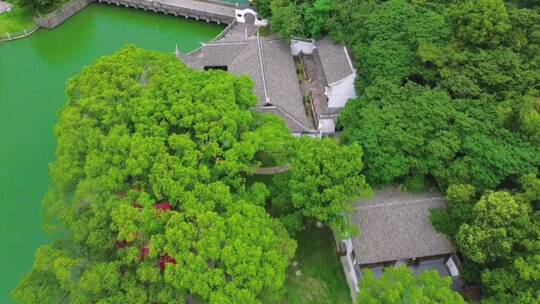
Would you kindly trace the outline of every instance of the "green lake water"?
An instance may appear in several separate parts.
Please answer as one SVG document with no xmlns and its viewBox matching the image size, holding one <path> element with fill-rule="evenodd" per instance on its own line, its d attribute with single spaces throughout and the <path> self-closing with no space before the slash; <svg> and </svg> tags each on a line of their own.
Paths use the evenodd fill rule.
<svg viewBox="0 0 540 304">
<path fill-rule="evenodd" d="M 210 40 L 223 30 L 223 26 L 124 8 L 95 4 L 79 13 L 54 30 L 40 30 L 28 38 L 0 44 L 0 235 L 0 303 L 9 303 L 9 295 L 24 273 L 30 270 L 35 249 L 46 241 L 42 228 L 41 202 L 50 181 L 48 165 L 54 158 L 55 143 L 52 130 L 57 118 L 57 112 L 66 99 L 64 91 L 66 80 L 80 72 L 82 68 L 100 56 L 113 53 L 127 43 L 132 43 L 147 49 L 173 53 L 176 43 L 180 50 L 185 52 L 195 49 L 202 42 Z"/>
</svg>

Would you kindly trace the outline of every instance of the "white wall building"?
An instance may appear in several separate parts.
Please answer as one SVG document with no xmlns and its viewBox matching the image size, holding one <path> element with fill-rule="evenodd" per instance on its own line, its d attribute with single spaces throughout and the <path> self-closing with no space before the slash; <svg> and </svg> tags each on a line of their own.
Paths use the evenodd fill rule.
<svg viewBox="0 0 540 304">
<path fill-rule="evenodd" d="M 320 64 L 323 70 L 326 80 L 326 95 L 328 99 L 328 108 L 343 108 L 349 99 L 356 98 L 356 93 L 354 83 L 357 76 L 356 71 L 353 65 L 351 57 L 345 45 L 335 44 L 330 38 L 327 37 L 315 42 L 316 50 L 314 54 L 317 60 Z"/>
<path fill-rule="evenodd" d="M 348 50 L 344 45 L 335 44 L 328 36 L 318 41 L 310 40 L 295 39 L 291 40 L 291 54 L 294 56 L 303 56 L 305 59 L 312 56 L 319 72 L 315 73 L 318 79 L 314 81 L 322 82 L 324 94 L 321 99 L 320 94 L 314 97 L 315 117 L 317 128 L 322 135 L 335 133 L 336 127 L 336 121 L 340 112 L 349 100 L 356 97 L 355 84 L 357 74 Z"/>
<path fill-rule="evenodd" d="M 235 9 L 236 19 L 237 22 L 240 23 L 249 24 L 253 24 L 258 27 L 265 26 L 269 25 L 268 24 L 268 20 L 266 19 L 262 19 L 258 17 L 258 13 L 253 10 L 249 8 L 245 8 L 247 9 Z"/>
</svg>

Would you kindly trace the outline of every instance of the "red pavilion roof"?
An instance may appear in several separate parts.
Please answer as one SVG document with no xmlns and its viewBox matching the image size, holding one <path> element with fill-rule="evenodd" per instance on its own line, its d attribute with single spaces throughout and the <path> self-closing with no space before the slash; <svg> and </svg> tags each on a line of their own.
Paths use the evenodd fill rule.
<svg viewBox="0 0 540 304">
<path fill-rule="evenodd" d="M 163 202 L 155 205 L 155 208 L 159 210 L 168 211 L 172 210 L 172 206 L 166 201 Z"/>
</svg>

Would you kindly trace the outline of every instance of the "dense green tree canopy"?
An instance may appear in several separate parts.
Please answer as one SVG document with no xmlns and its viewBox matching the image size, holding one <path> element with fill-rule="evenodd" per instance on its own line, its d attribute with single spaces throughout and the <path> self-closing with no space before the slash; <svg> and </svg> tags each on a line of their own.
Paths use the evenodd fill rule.
<svg viewBox="0 0 540 304">
<path fill-rule="evenodd" d="M 52 186 L 44 202 L 49 219 L 64 237 L 37 251 L 33 270 L 23 279 L 13 295 L 15 300 L 22 303 L 173 303 L 194 299 L 212 303 L 258 303 L 259 294 L 279 289 L 283 283 L 286 268 L 296 246 L 281 223 L 267 214 L 263 205 L 269 192 L 261 183 L 247 188 L 245 179 L 257 165 L 254 155 L 260 151 L 276 149 L 290 138 L 283 123 L 276 118 L 254 114 L 249 110 L 256 102 L 251 81 L 218 71 L 198 72 L 189 69 L 172 56 L 126 47 L 113 56 L 101 58 L 68 83 L 68 104 L 62 110 L 55 131 L 58 140 L 57 159 L 51 166 Z"/>
<path fill-rule="evenodd" d="M 458 105 L 445 91 L 431 89 L 412 83 L 402 86 L 394 84 L 389 81 L 379 81 L 367 89 L 364 95 L 347 107 L 340 118 L 342 123 L 348 125 L 343 136 L 348 141 L 361 143 L 365 151 L 365 161 L 367 176 L 371 182 L 383 184 L 402 180 L 409 182 L 431 176 L 442 186 L 459 183 L 470 183 L 481 189 L 486 189 L 496 187 L 507 178 L 533 172 L 540 162 L 540 154 L 537 148 L 522 141 L 519 136 L 491 122 L 496 113 L 475 112 L 478 105 L 489 101 L 460 100 Z"/>
<path fill-rule="evenodd" d="M 540 10 L 533 1 L 511 1 L 493 0 L 471 1 L 417 1 L 395 0 L 386 1 L 358 0 L 334 1 L 329 4 L 323 1 L 276 1 L 263 1 L 270 9 L 272 27 L 285 37 L 297 35 L 317 36 L 328 33 L 337 40 L 347 44 L 354 55 L 358 69 L 357 92 L 361 97 L 348 103 L 340 118 L 345 142 L 356 142 L 364 148 L 366 176 L 370 182 L 380 184 L 405 181 L 413 188 L 420 189 L 423 178 L 434 179 L 443 191 L 451 184 L 472 184 L 480 190 L 495 188 L 520 176 L 536 170 L 540 164 L 540 147 L 538 139 L 540 120 Z M 286 9 L 300 12 L 286 24 L 273 22 Z M 309 20 L 325 20 L 314 25 Z"/>
<path fill-rule="evenodd" d="M 448 13 L 456 38 L 461 42 L 467 44 L 481 46 L 494 46 L 499 44 L 511 27 L 506 9 L 503 0 L 470 0 L 459 2 L 448 9 Z"/>
<path fill-rule="evenodd" d="M 348 102 L 339 119 L 345 143 L 358 143 L 363 149 L 364 174 L 371 184 L 405 183 L 408 189 L 421 190 L 426 181 L 434 181 L 449 198 L 449 212 L 434 212 L 432 219 L 437 228 L 454 238 L 465 254 L 464 278 L 483 284 L 490 302 L 497 303 L 539 303 L 538 271 L 540 263 L 537 252 L 538 192 L 521 189 L 532 194 L 524 204 L 523 194 L 515 191 L 521 176 L 538 172 L 540 160 L 540 2 L 536 0 L 461 0 L 457 1 L 355 0 L 334 1 L 322 11 L 315 8 L 325 1 L 303 0 L 287 1 L 265 0 L 272 25 L 274 16 L 285 10 L 301 12 L 289 24 L 275 23 L 272 28 L 285 37 L 329 35 L 337 41 L 346 44 L 353 53 L 358 70 L 356 89 L 359 97 Z"/>
<path fill-rule="evenodd" d="M 360 290 L 357 301 L 358 304 L 400 303 L 451 304 L 466 303 L 458 293 L 453 291 L 450 287 L 452 283 L 450 277 L 441 278 L 436 271 L 430 271 L 424 272 L 418 276 L 414 276 L 410 269 L 404 266 L 397 268 L 386 268 L 380 278 L 376 278 L 374 273 L 368 270 L 363 272 L 362 280 L 360 283 Z"/>
<path fill-rule="evenodd" d="M 467 185 L 451 186 L 448 192 L 449 206 L 448 211 L 437 211 L 432 214 L 432 220 L 435 227 L 453 237 L 460 251 L 474 267 L 481 273 L 473 274 L 470 279 L 481 280 L 488 294 L 487 303 L 537 303 L 540 298 L 540 212 L 537 205 L 540 200 L 540 180 L 532 173 L 521 178 L 521 190 L 513 193 L 507 191 L 487 192 L 476 201 L 474 188 Z"/>
<path fill-rule="evenodd" d="M 306 137 L 290 143 L 289 152 L 291 156 L 290 171 L 277 177 L 274 187 L 276 196 L 272 198 L 273 205 L 280 211 L 287 226 L 293 230 L 301 228 L 308 220 L 314 220 L 327 224 L 337 232 L 347 233 L 346 213 L 350 208 L 355 199 L 371 195 L 371 191 L 361 171 L 363 166 L 361 148 L 357 145 L 341 146 L 334 140 L 327 138 L 320 140 Z"/>
</svg>

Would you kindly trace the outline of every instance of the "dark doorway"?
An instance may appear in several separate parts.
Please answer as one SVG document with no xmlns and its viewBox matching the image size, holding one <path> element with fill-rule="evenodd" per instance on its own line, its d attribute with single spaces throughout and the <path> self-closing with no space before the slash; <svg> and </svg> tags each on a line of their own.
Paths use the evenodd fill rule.
<svg viewBox="0 0 540 304">
<path fill-rule="evenodd" d="M 254 15 L 250 13 L 245 13 L 244 16 L 246 25 L 247 24 L 253 25 L 254 24 L 256 19 Z"/>
<path fill-rule="evenodd" d="M 228 67 L 226 66 L 206 66 L 205 65 L 204 70 L 208 71 L 209 70 L 217 70 L 228 71 Z"/>
</svg>

